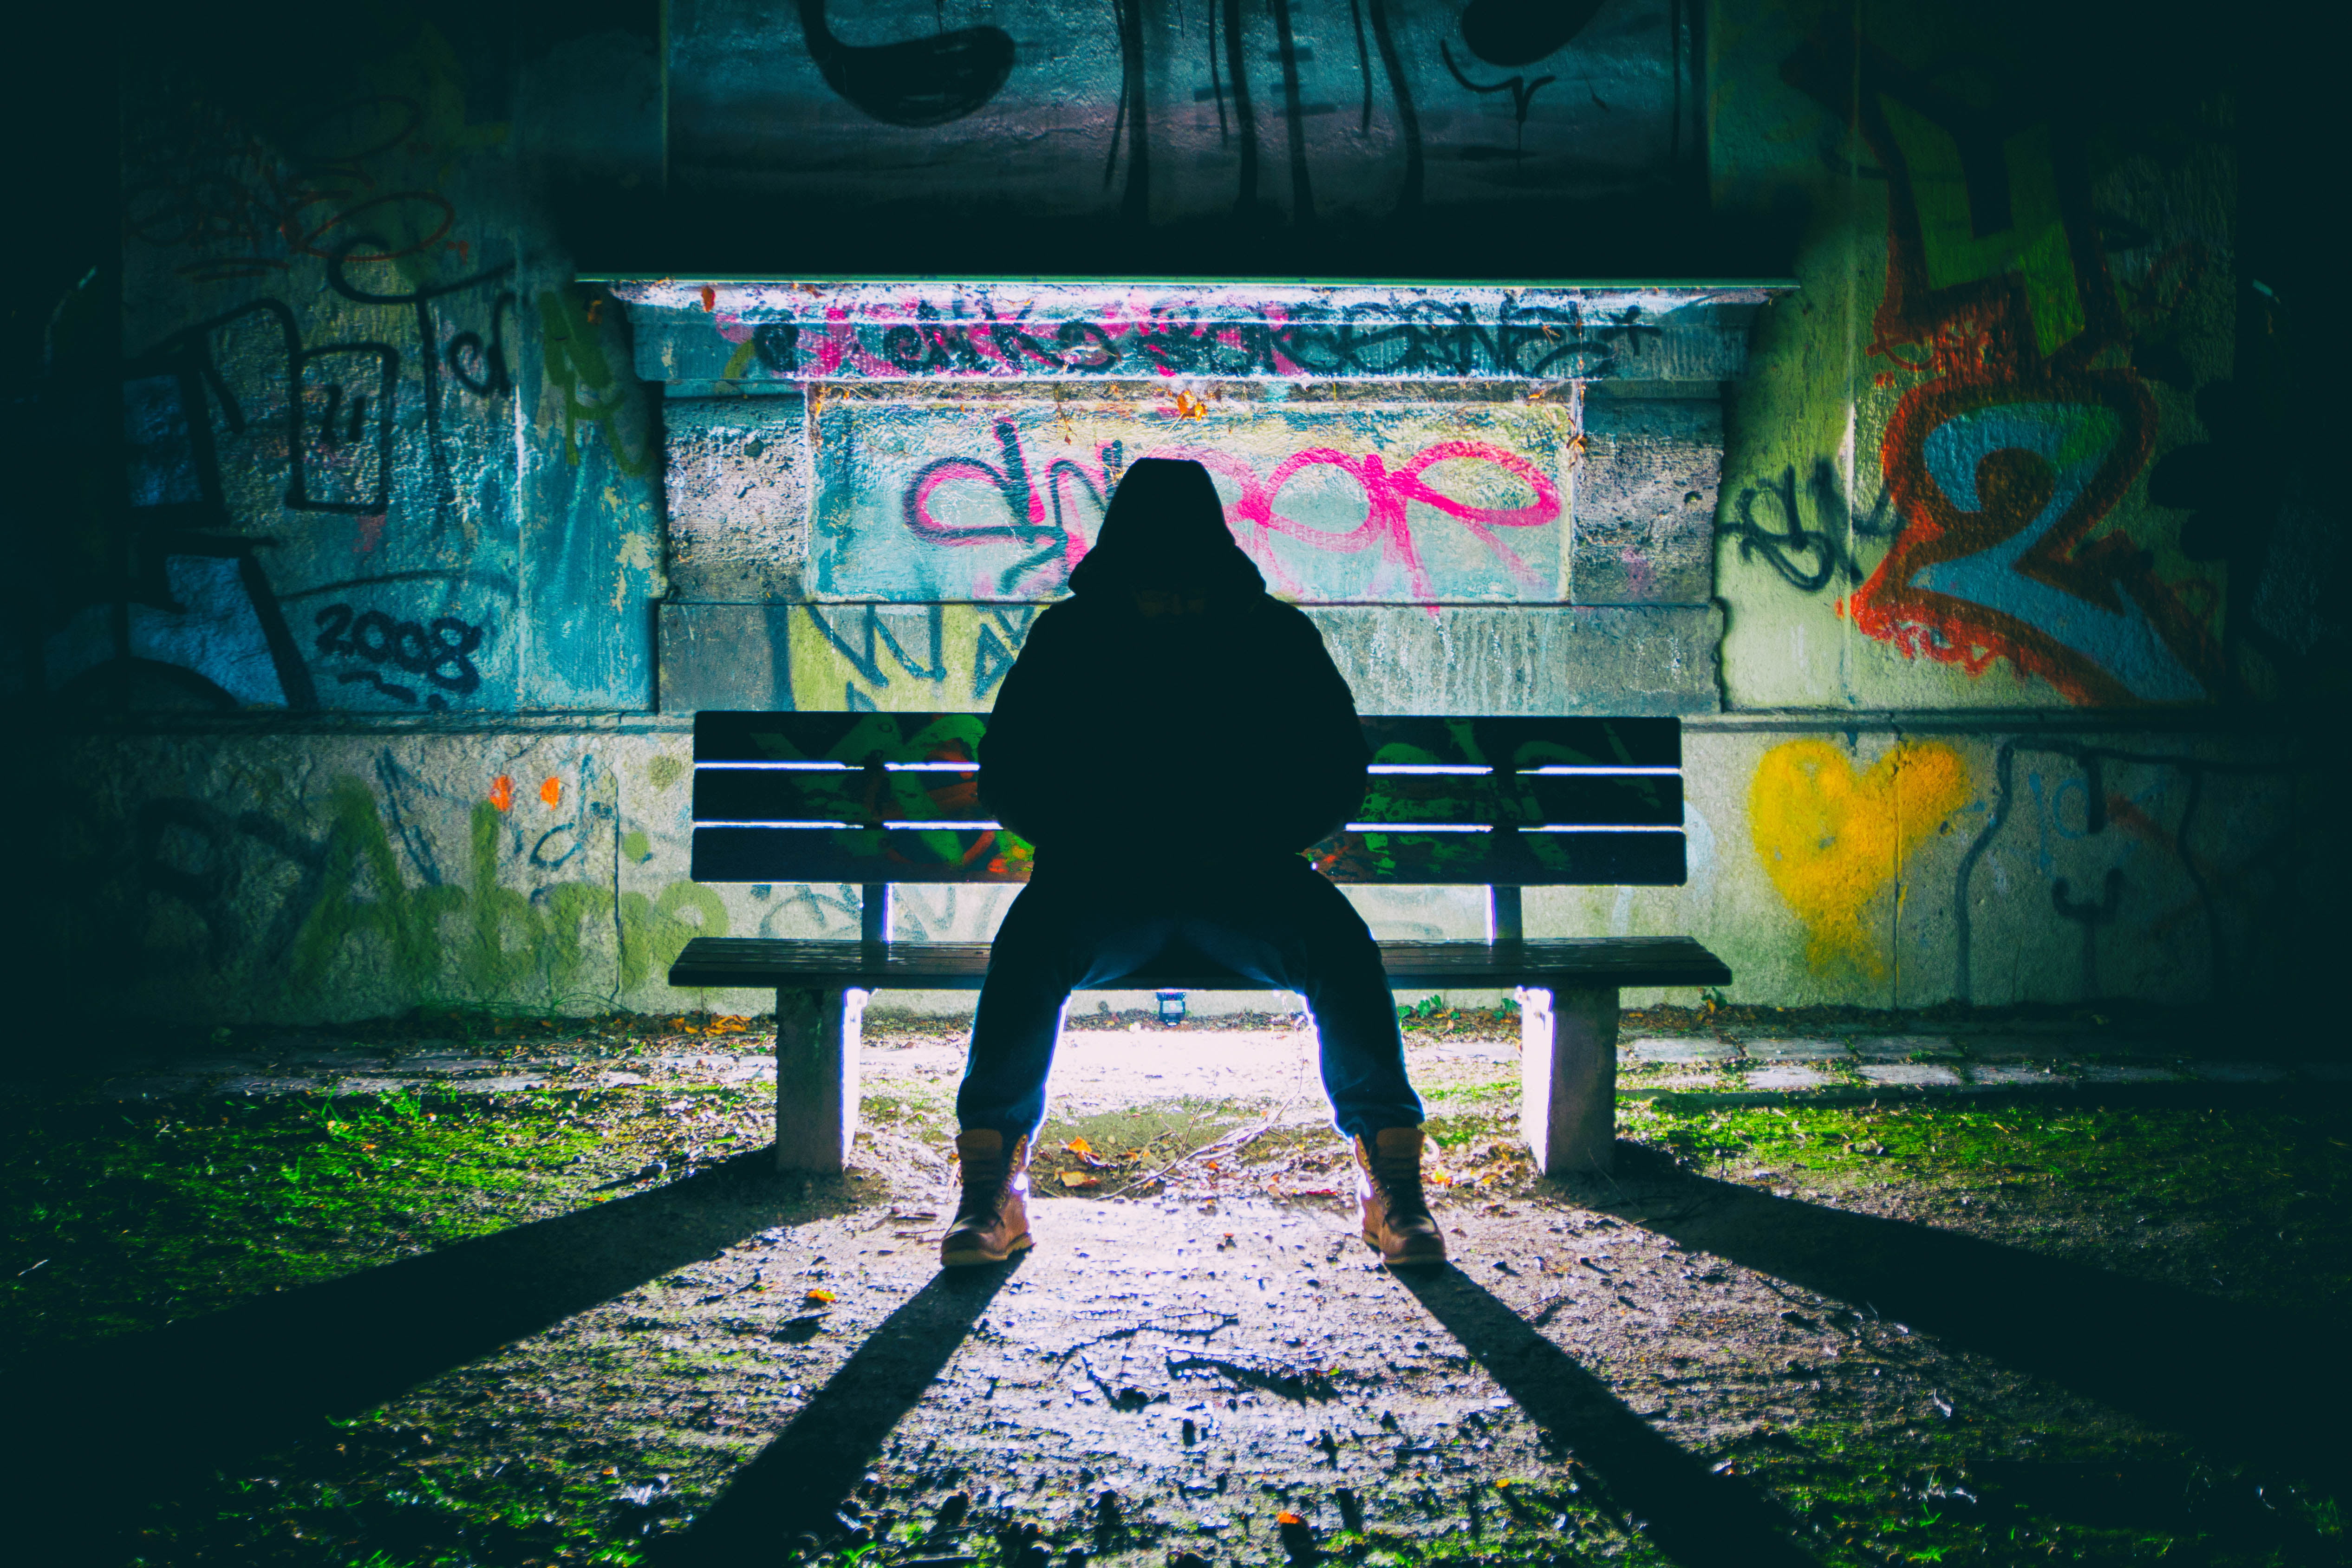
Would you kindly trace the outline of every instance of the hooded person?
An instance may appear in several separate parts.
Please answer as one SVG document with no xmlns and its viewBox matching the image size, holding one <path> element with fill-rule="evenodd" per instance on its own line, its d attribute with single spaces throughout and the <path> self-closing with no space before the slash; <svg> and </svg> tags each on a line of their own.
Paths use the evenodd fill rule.
<svg viewBox="0 0 2352 1568">
<path fill-rule="evenodd" d="M 1339 830 L 1362 803 L 1369 759 L 1350 694 L 1310 619 L 1265 593 L 1262 576 L 1232 538 L 1208 470 L 1189 459 L 1141 459 L 1119 481 L 1095 545 L 1070 573 L 1071 597 L 1040 612 L 1001 688 L 980 749 L 982 799 L 997 819 L 1036 849 L 1033 877 L 1008 912 L 992 948 L 958 1103 L 963 1195 L 941 1250 L 948 1265 L 997 1262 L 1029 1245 L 1025 1170 L 1064 1008 L 1072 990 L 1109 984 L 1170 956 L 1222 967 L 1305 997 L 1320 1035 L 1322 1077 L 1339 1127 L 1355 1145 L 1365 1239 L 1392 1263 L 1438 1262 L 1444 1246 L 1421 1191 L 1422 1107 L 1406 1077 L 1393 1002 L 1376 943 L 1350 904 L 1297 852 Z"/>
</svg>

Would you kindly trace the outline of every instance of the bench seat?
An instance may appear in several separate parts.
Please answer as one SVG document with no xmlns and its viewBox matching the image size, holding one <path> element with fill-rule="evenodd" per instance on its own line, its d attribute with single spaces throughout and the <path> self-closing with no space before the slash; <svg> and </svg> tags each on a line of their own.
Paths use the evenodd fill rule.
<svg viewBox="0 0 2352 1568">
<path fill-rule="evenodd" d="M 1601 984 L 1615 987 L 1710 986 L 1729 983 L 1730 971 L 1694 938 L 1672 936 L 1436 942 L 1382 942 L 1380 946 L 1392 988 L 1507 989 L 1529 986 L 1568 988 Z M 864 943 L 854 941 L 705 937 L 690 941 L 670 970 L 672 985 L 694 987 L 978 990 L 985 977 L 989 945 L 929 942 Z M 1150 967 L 1123 977 L 1115 988 L 1259 989 L 1259 983 L 1206 961 L 1179 967 Z"/>
<path fill-rule="evenodd" d="M 1521 1032 L 1521 1131 L 1539 1171 L 1605 1173 L 1612 1145 L 1619 988 L 1728 984 L 1729 969 L 1696 941 L 1679 936 L 1381 943 L 1383 960 L 1392 988 L 1511 989 L 1519 1002 Z M 985 977 L 990 949 L 982 944 L 698 938 L 689 942 L 671 969 L 671 983 L 681 986 L 777 989 L 778 1161 L 782 1168 L 824 1171 L 842 1169 L 856 1133 L 858 1043 L 865 999 L 873 989 L 979 989 Z M 1122 988 L 1264 989 L 1261 984 L 1213 963 L 1202 961 L 1143 968 L 1115 982 Z"/>
</svg>

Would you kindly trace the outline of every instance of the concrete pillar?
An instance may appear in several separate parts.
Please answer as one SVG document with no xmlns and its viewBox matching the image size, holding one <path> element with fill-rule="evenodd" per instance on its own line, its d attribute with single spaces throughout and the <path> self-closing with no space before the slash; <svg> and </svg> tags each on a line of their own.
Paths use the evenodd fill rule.
<svg viewBox="0 0 2352 1568">
<path fill-rule="evenodd" d="M 1614 1092 L 1618 1014 L 1618 988 L 1610 986 L 1558 989 L 1528 988 L 1516 991 L 1522 1019 L 1522 1131 L 1538 1170 L 1549 1175 L 1606 1174 L 1610 1170 L 1614 1136 Z"/>
<path fill-rule="evenodd" d="M 857 1056 L 866 990 L 854 988 L 780 989 L 777 995 L 777 1115 L 776 1158 L 778 1170 L 833 1174 L 844 1170 L 856 1131 L 859 1096 Z"/>
</svg>

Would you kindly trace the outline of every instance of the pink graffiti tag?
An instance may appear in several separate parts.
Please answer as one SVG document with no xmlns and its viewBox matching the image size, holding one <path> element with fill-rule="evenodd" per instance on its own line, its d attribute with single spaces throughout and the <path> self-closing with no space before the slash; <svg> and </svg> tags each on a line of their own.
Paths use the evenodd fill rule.
<svg viewBox="0 0 2352 1568">
<path fill-rule="evenodd" d="M 1202 463 L 1227 488 L 1226 518 L 1239 543 L 1286 597 L 1309 598 L 1308 585 L 1285 567 L 1271 546 L 1277 534 L 1318 550 L 1341 555 L 1373 550 L 1402 577 L 1412 600 L 1434 607 L 1437 592 L 1413 531 L 1412 505 L 1426 506 L 1460 525 L 1523 585 L 1542 591 L 1549 580 L 1498 537 L 1498 529 L 1544 527 L 1559 519 L 1564 507 L 1558 485 L 1539 466 L 1517 454 L 1486 443 L 1454 439 L 1433 444 L 1392 467 L 1381 452 L 1354 455 L 1326 446 L 1292 453 L 1264 477 L 1244 457 L 1181 445 L 1162 446 L 1141 455 L 1190 458 Z M 998 420 L 995 431 L 1005 459 L 1001 468 L 975 457 L 953 456 L 934 461 L 915 476 L 905 497 L 905 517 L 909 530 L 929 544 L 955 547 L 1009 542 L 1033 551 L 976 592 L 1025 596 L 1053 591 L 1084 556 L 1122 462 L 1115 443 L 1088 460 L 1063 456 L 1033 469 L 1013 421 Z M 1318 528 L 1281 510 L 1282 493 L 1295 478 L 1332 468 L 1352 479 L 1365 499 L 1363 522 L 1341 532 Z M 1531 491 L 1531 500 L 1517 507 L 1476 506 L 1446 494 L 1423 477 L 1432 467 L 1449 462 L 1490 464 Z M 934 514 L 935 498 L 943 486 L 981 485 L 998 493 L 1004 508 L 1002 521 L 950 521 Z"/>
<path fill-rule="evenodd" d="M 1244 548 L 1274 579 L 1277 591 L 1303 597 L 1304 587 L 1276 558 L 1264 536 L 1273 532 L 1328 552 L 1349 553 L 1372 549 L 1402 572 L 1414 600 L 1427 602 L 1437 596 L 1413 537 L 1409 508 L 1413 502 L 1428 506 L 1458 522 L 1525 585 L 1541 590 L 1546 580 L 1496 537 L 1496 528 L 1540 527 L 1559 519 L 1562 508 L 1558 486 L 1535 465 L 1506 449 L 1479 442 L 1457 440 L 1433 444 L 1391 469 L 1379 452 L 1355 456 L 1329 448 L 1310 448 L 1287 456 L 1263 480 L 1245 460 L 1209 451 L 1166 447 L 1150 455 L 1192 457 L 1237 486 L 1241 495 L 1226 504 L 1226 516 Z M 1354 479 L 1366 497 L 1364 522 L 1343 533 L 1318 529 L 1281 512 L 1276 503 L 1290 480 L 1318 467 L 1334 467 Z M 1422 478 L 1429 468 L 1450 460 L 1491 463 L 1529 487 L 1534 499 L 1518 507 L 1475 507 L 1438 491 Z"/>
</svg>

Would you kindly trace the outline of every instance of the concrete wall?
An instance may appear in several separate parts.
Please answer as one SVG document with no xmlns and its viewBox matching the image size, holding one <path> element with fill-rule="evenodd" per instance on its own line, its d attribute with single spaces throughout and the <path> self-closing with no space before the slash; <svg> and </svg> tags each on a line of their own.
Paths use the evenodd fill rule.
<svg viewBox="0 0 2352 1568">
<path fill-rule="evenodd" d="M 856 936 L 858 891 L 840 886 L 698 885 L 686 879 L 690 737 L 681 727 L 642 722 L 421 733 L 188 733 L 75 739 L 57 760 L 86 785 L 57 824 L 40 903 L 61 946 L 109 953 L 103 1007 L 177 1019 L 316 1020 L 383 1014 L 423 1003 L 763 1010 L 758 995 L 673 991 L 661 976 L 692 935 Z M 1825 730 L 1806 722 L 1728 716 L 1689 721 L 1686 886 L 1530 890 L 1525 915 L 1537 934 L 1690 933 L 1731 963 L 1737 998 L 1892 1006 L 2128 998 L 2171 1003 L 2297 993 L 2322 962 L 2340 852 L 2325 789 L 2298 744 L 2158 731 L 1984 727 Z M 1485 916 L 1477 889 L 1352 890 L 1381 935 L 1411 938 L 1475 936 Z M 895 906 L 900 937 L 985 939 L 1012 889 L 903 888 Z M 952 1009 L 955 997 L 889 998 L 894 1003 Z"/>
<path fill-rule="evenodd" d="M 125 75 L 120 353 L 88 287 L 64 302 L 26 406 L 68 483 L 32 547 L 47 564 L 10 678 L 47 723 L 30 869 L 36 964 L 105 1009 L 183 1020 L 362 1017 L 432 1000 L 539 1007 L 761 1005 L 669 992 L 661 971 L 692 933 L 839 934 L 856 920 L 851 889 L 700 887 L 685 879 L 687 715 L 703 706 L 984 708 L 1036 605 L 1053 597 L 1123 462 L 1155 450 L 1204 453 L 1268 580 L 1310 605 L 1369 711 L 1675 712 L 1687 725 L 1690 884 L 1531 894 L 1534 934 L 1691 933 L 1731 962 L 1739 1000 L 1914 1005 L 2128 997 L 2182 1003 L 2273 993 L 2325 961 L 2347 857 L 2328 792 L 2341 743 L 2305 716 L 2344 696 L 2343 503 L 2282 430 L 2300 326 L 2241 258 L 2233 100 L 2092 27 L 1925 0 L 1693 8 L 1612 0 L 1581 33 L 1521 61 L 1465 11 L 1391 3 L 1359 68 L 1348 6 L 1298 4 L 1249 18 L 1250 160 L 1230 68 L 1171 11 L 1134 41 L 1054 9 L 877 12 L 828 43 L 771 17 L 756 51 L 719 47 L 759 18 L 744 5 L 674 6 L 667 131 L 674 199 L 814 212 L 870 188 L 879 229 L 962 202 L 1047 220 L 1246 236 L 1314 214 L 1397 235 L 1444 225 L 1475 246 L 1474 210 L 1538 214 L 1572 256 L 1577 204 L 1692 189 L 1717 225 L 1784 237 L 1797 292 L 1704 316 L 1584 317 L 1520 340 L 1460 316 L 1176 317 L 1081 300 L 1065 314 L 909 292 L 830 316 L 813 298 L 579 283 L 566 214 L 662 182 L 664 73 L 648 21 L 522 37 L 436 9 L 345 22 L 294 72 L 303 43 L 135 50 Z M 887 103 L 843 51 L 948 26 L 1013 38 L 1024 67 L 990 84 L 905 68 Z M 1389 935 L 1474 935 L 1473 896 L 1410 889 L 1364 898 Z M 984 936 L 1004 895 L 934 891 L 901 902 L 904 935 Z M 926 271 L 952 269 L 953 224 L 905 230 Z M 1117 105 L 1141 84 L 1139 140 Z M 744 108 L 763 79 L 783 118 Z"/>
</svg>

